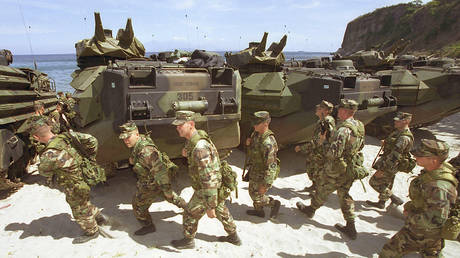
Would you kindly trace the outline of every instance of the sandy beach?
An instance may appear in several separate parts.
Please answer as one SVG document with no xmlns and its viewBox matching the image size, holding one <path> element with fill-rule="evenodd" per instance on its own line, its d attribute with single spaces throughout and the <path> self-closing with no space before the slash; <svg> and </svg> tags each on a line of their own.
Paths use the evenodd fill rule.
<svg viewBox="0 0 460 258">
<path fill-rule="evenodd" d="M 237 230 L 243 242 L 240 247 L 227 243 L 218 242 L 217 237 L 226 234 L 219 221 L 205 216 L 200 220 L 196 242 L 196 248 L 189 250 L 177 250 L 170 245 L 170 240 L 182 238 L 182 219 L 181 210 L 163 200 L 159 200 L 150 207 L 150 212 L 157 229 L 155 233 L 136 237 L 133 232 L 140 227 L 132 212 L 131 201 L 135 191 L 135 177 L 130 169 L 121 170 L 103 186 L 96 187 L 92 192 L 92 202 L 115 221 L 114 226 L 104 226 L 105 230 L 112 235 L 114 239 L 105 238 L 101 236 L 84 244 L 78 245 L 71 244 L 73 239 L 81 234 L 80 228 L 71 218 L 71 212 L 63 193 L 45 186 L 45 179 L 37 175 L 31 175 L 26 178 L 24 187 L 0 203 L 0 238 L 0 257 L 174 257 L 356 257 L 376 257 L 382 246 L 403 226 L 403 220 L 387 214 L 385 210 L 368 207 L 364 202 L 369 199 L 375 201 L 378 195 L 368 184 L 369 177 L 363 180 L 366 192 L 358 181 L 354 183 L 350 194 L 354 198 L 356 207 L 358 239 L 353 241 L 338 232 L 333 225 L 337 223 L 344 223 L 336 194 L 331 195 L 328 202 L 317 211 L 313 219 L 309 219 L 296 208 L 295 203 L 301 200 L 309 205 L 311 199 L 307 194 L 299 191 L 311 184 L 304 172 L 305 160 L 301 154 L 295 153 L 292 148 L 280 151 L 281 167 L 280 176 L 275 182 L 269 194 L 280 200 L 282 204 L 277 221 L 247 216 L 245 210 L 252 208 L 252 202 L 247 191 L 248 183 L 239 181 L 238 199 L 234 195 L 228 206 L 237 224 Z M 450 158 L 456 156 L 460 149 L 460 112 L 432 126 L 413 130 L 418 143 L 421 138 L 437 138 L 448 142 L 451 147 Z M 408 186 L 413 174 L 398 173 L 393 189 L 395 194 L 407 201 Z M 183 166 L 173 188 L 188 201 L 193 191 L 189 186 L 189 179 Z M 365 158 L 365 166 L 369 168 L 380 147 L 379 139 L 367 136 L 364 150 Z M 235 149 L 228 160 L 236 172 L 241 175 L 244 159 L 244 152 Z M 457 257 L 460 247 L 460 242 L 446 241 L 446 246 L 443 251 L 444 257 Z M 421 167 L 417 167 L 413 173 L 418 174 Z"/>
</svg>

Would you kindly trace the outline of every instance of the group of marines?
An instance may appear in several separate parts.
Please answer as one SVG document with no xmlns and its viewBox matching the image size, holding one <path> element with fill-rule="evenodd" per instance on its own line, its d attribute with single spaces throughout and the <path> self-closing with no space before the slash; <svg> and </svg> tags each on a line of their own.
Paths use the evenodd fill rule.
<svg viewBox="0 0 460 258">
<path fill-rule="evenodd" d="M 132 202 L 134 214 L 142 226 L 133 234 L 142 235 L 153 233 L 156 229 L 148 210 L 156 198 L 160 196 L 183 210 L 183 239 L 170 241 L 178 249 L 193 248 L 199 220 L 206 214 L 211 218 L 217 218 L 223 225 L 228 236 L 219 237 L 219 241 L 241 245 L 234 220 L 225 204 L 227 196 L 221 194 L 223 183 L 222 164 L 215 146 L 205 131 L 196 129 L 194 119 L 197 115 L 191 111 L 178 111 L 173 123 L 180 137 L 187 139 L 181 154 L 188 160 L 188 171 L 194 192 L 188 203 L 171 189 L 170 175 L 178 168 L 165 154 L 159 150 L 150 136 L 141 134 L 133 121 L 120 126 L 120 138 L 132 151 L 129 160 L 137 177 L 137 189 Z M 329 195 L 336 190 L 346 225 L 335 224 L 336 228 L 351 239 L 357 239 L 353 199 L 349 193 L 352 183 L 368 175 L 367 169 L 363 168 L 364 124 L 354 118 L 359 105 L 355 100 L 342 99 L 337 108 L 337 123 L 331 115 L 334 106 L 325 100 L 316 106 L 316 114 L 319 118 L 312 139 L 303 145 L 296 146 L 294 151 L 306 154 L 307 162 L 307 174 L 313 185 L 303 190 L 311 192 L 310 206 L 298 201 L 296 207 L 311 219 L 317 210 L 327 201 Z M 446 162 L 449 150 L 447 143 L 436 140 L 422 139 L 421 144 L 413 154 L 417 164 L 424 169 L 410 184 L 409 193 L 411 200 L 404 205 L 405 225 L 383 248 L 380 257 L 398 257 L 411 252 L 419 252 L 427 257 L 439 257 L 444 243 L 440 232 L 456 202 L 458 184 L 453 166 Z M 65 136 L 57 135 L 47 121 L 38 119 L 31 127 L 31 138 L 46 146 L 40 152 L 40 163 L 38 169 L 41 175 L 54 177 L 65 193 L 75 219 L 84 231 L 83 235 L 75 239 L 73 243 L 83 243 L 99 236 L 100 226 L 110 222 L 89 200 L 90 184 L 86 183 L 80 166 L 85 159 L 95 160 L 97 149 L 97 141 L 93 136 L 70 130 L 67 137 L 77 138 L 79 142 L 87 148 L 89 155 L 82 155 Z M 282 202 L 266 194 L 280 173 L 280 162 L 277 157 L 278 147 L 274 133 L 268 128 L 271 120 L 268 111 L 257 111 L 253 117 L 253 131 L 245 142 L 249 163 L 249 192 L 254 208 L 245 212 L 252 216 L 265 217 L 264 206 L 270 207 L 270 219 L 276 219 Z M 398 113 L 394 119 L 395 130 L 382 142 L 382 154 L 372 167 L 377 170 L 368 183 L 380 194 L 378 202 L 367 201 L 368 205 L 383 209 L 387 200 L 391 200 L 394 205 L 400 205 L 404 202 L 391 191 L 396 173 L 400 171 L 410 172 L 416 164 L 410 153 L 415 140 L 409 128 L 412 115 L 408 113 Z M 92 166 L 99 166 L 94 161 Z"/>
</svg>

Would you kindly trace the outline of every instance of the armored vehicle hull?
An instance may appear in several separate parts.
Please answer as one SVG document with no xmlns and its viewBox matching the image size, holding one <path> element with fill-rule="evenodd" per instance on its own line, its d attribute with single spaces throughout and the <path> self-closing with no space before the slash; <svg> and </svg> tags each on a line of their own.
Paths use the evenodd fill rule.
<svg viewBox="0 0 460 258">
<path fill-rule="evenodd" d="M 199 115 L 195 122 L 198 129 L 206 130 L 219 150 L 234 148 L 240 144 L 239 123 L 241 115 L 241 79 L 238 72 L 226 67 L 187 67 L 148 60 L 144 57 L 145 51 L 143 45 L 134 37 L 130 19 L 127 24 L 126 29 L 118 33 L 117 39 L 112 38 L 109 32 L 103 29 L 99 14 L 95 13 L 96 21 L 95 35 L 92 39 L 80 41 L 76 44 L 77 56 L 81 69 L 74 72 L 71 86 L 76 90 L 73 96 L 77 101 L 76 110 L 79 117 L 76 122 L 80 130 L 94 135 L 99 141 L 98 161 L 103 163 L 123 160 L 129 158 L 129 150 L 119 138 L 119 126 L 128 121 L 134 121 L 142 133 L 149 133 L 161 151 L 165 152 L 172 158 L 181 157 L 184 139 L 180 138 L 175 128 L 171 123 L 175 117 L 175 112 L 179 110 L 191 110 Z M 102 52 L 95 54 L 102 48 Z"/>
<path fill-rule="evenodd" d="M 387 83 L 391 87 L 392 93 L 398 100 L 398 111 L 413 113 L 411 127 L 415 128 L 430 125 L 439 121 L 443 118 L 459 111 L 460 111 L 460 68 L 453 66 L 446 68 L 427 66 L 419 66 L 410 70 L 404 69 L 397 69 L 377 72 L 383 82 Z M 376 120 L 369 126 L 375 129 L 375 135 L 388 133 L 388 129 L 391 128 L 392 122 L 391 117 L 391 113 Z"/>
<path fill-rule="evenodd" d="M 283 147 L 305 141 L 312 137 L 317 119 L 315 115 L 316 105 L 325 100 L 337 105 L 342 98 L 355 99 L 360 105 L 356 116 L 365 124 L 369 123 L 377 117 L 396 110 L 396 100 L 391 96 L 389 87 L 380 85 L 380 81 L 358 73 L 350 60 L 332 61 L 328 58 L 319 59 L 312 62 L 301 62 L 295 61 L 285 65 L 285 59 L 282 52 L 287 40 L 287 36 L 283 37 L 279 43 L 273 43 L 266 51 L 265 49 L 268 33 L 265 33 L 261 42 L 251 42 L 248 48 L 236 53 L 226 53 L 228 64 L 232 67 L 239 69 L 242 79 L 242 119 L 241 123 L 243 139 L 247 137 L 252 130 L 251 117 L 255 111 L 264 110 L 269 111 L 272 118 L 270 128 L 276 135 L 278 144 Z M 320 68 L 324 62 L 330 69 Z M 301 67 L 305 64 L 313 68 Z"/>
<path fill-rule="evenodd" d="M 27 119 L 34 115 L 33 101 L 40 100 L 45 104 L 45 114 L 54 111 L 57 101 L 54 82 L 48 78 L 46 74 L 29 68 L 14 68 L 7 65 L 12 61 L 0 64 L 0 171 L 8 170 L 8 177 L 12 179 L 16 177 L 22 176 L 29 157 L 27 145 L 28 141 L 28 125 L 25 123 Z M 12 54 L 6 50 L 0 52 L 0 59 Z"/>
</svg>

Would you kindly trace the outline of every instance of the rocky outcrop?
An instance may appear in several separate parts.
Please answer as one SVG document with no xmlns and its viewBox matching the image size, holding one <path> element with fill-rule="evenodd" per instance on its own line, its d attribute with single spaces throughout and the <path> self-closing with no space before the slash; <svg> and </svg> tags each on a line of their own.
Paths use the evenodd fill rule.
<svg viewBox="0 0 460 258">
<path fill-rule="evenodd" d="M 415 53 L 434 54 L 460 57 L 460 1 L 456 0 L 436 0 L 423 5 L 418 1 L 381 8 L 357 18 L 348 24 L 341 47 L 337 52 L 343 55 L 348 55 L 360 50 L 382 50 L 387 54 L 392 53 L 396 54 Z"/>
</svg>

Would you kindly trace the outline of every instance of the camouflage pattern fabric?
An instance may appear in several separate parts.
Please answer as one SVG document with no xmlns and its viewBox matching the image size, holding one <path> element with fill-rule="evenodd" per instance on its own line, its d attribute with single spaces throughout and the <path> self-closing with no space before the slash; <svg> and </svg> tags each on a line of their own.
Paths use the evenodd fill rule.
<svg viewBox="0 0 460 258">
<path fill-rule="evenodd" d="M 385 139 L 384 144 L 383 154 L 374 165 L 373 168 L 383 172 L 382 177 L 376 177 L 374 173 L 369 182 L 369 183 L 373 189 L 379 193 L 379 200 L 386 201 L 389 199 L 392 194 L 391 190 L 393 186 L 395 176 L 398 171 L 398 163 L 408 155 L 413 145 L 413 137 L 409 128 L 402 131 L 395 130 Z"/>
<path fill-rule="evenodd" d="M 46 123 L 51 127 L 51 131 L 55 134 L 57 134 L 60 132 L 59 125 L 58 125 L 54 122 L 50 116 L 42 115 L 38 115 L 36 114 L 31 117 L 27 119 L 25 123 L 27 124 L 29 128 L 37 121 L 40 120 L 48 121 Z M 30 145 L 29 143 L 29 148 L 35 150 L 35 153 L 39 154 L 40 153 L 45 149 L 45 145 L 41 143 L 34 139 L 32 135 L 29 135 L 29 139 Z"/>
<path fill-rule="evenodd" d="M 186 202 L 172 190 L 168 175 L 169 169 L 163 161 L 163 156 L 164 154 L 159 151 L 150 137 L 141 134 L 139 139 L 136 143 L 131 154 L 132 159 L 134 164 L 133 169 L 137 176 L 137 190 L 133 199 L 132 205 L 135 216 L 142 224 L 147 225 L 152 224 L 152 219 L 148 210 L 152 203 L 160 196 L 164 198 L 169 202 L 180 208 L 185 208 Z"/>
<path fill-rule="evenodd" d="M 456 186 L 457 182 L 453 175 L 453 167 L 447 163 L 443 163 L 440 168 L 432 171 L 422 170 L 420 174 L 411 181 L 409 188 L 409 196 L 411 200 L 404 205 L 404 210 L 407 214 L 404 227 L 385 244 L 380 254 L 380 257 L 401 257 L 406 254 L 414 252 L 419 252 L 425 257 L 442 257 L 441 250 L 444 246 L 443 241 L 440 237 L 441 230 L 448 217 L 451 208 L 457 197 Z"/>
<path fill-rule="evenodd" d="M 331 116 L 327 116 L 323 118 L 325 119 L 320 119 L 317 121 L 312 139 L 308 141 L 304 144 L 300 146 L 300 151 L 306 155 L 306 172 L 310 180 L 316 185 L 320 179 L 322 169 L 327 161 L 324 156 L 325 156 L 325 152 L 323 144 L 320 144 L 320 137 L 322 130 L 326 130 L 326 142 L 330 142 L 329 141 L 334 132 L 335 128 L 335 119 Z"/>
<path fill-rule="evenodd" d="M 345 221 L 352 221 L 355 219 L 354 210 L 354 203 L 353 198 L 349 195 L 349 191 L 355 179 L 350 177 L 347 173 L 347 166 L 352 166 L 352 158 L 358 154 L 364 145 L 364 133 L 361 135 L 356 135 L 355 131 L 363 131 L 364 128 L 361 122 L 353 118 L 349 118 L 339 123 L 338 128 L 330 141 L 332 143 L 325 145 L 325 159 L 334 161 L 326 163 L 324 168 L 324 172 L 316 189 L 312 196 L 311 207 L 317 209 L 326 202 L 329 195 L 336 190 L 338 195 L 341 208 Z"/>
<path fill-rule="evenodd" d="M 228 209 L 225 205 L 225 200 L 219 200 L 218 195 L 218 190 L 221 186 L 222 177 L 220 171 L 220 162 L 217 150 L 204 131 L 196 131 L 188 142 L 186 147 L 189 166 L 189 174 L 191 178 L 194 193 L 184 212 L 183 218 L 184 236 L 187 238 L 194 238 L 197 230 L 198 222 L 208 209 L 215 209 L 217 218 L 223 225 L 226 232 L 231 234 L 236 232 L 236 226 Z"/>
<path fill-rule="evenodd" d="M 264 194 L 260 194 L 258 190 L 260 186 L 264 186 L 268 190 L 272 185 L 274 181 L 278 176 L 280 169 L 279 159 L 277 158 L 278 146 L 276 140 L 272 131 L 268 130 L 262 135 L 255 131 L 251 134 L 251 143 L 248 147 L 249 181 L 249 186 L 248 190 L 255 209 L 261 209 L 265 206 L 273 206 L 274 202 L 270 202 L 269 197 Z"/>
<path fill-rule="evenodd" d="M 57 183 L 63 190 L 66 196 L 66 201 L 70 206 L 74 217 L 76 221 L 87 234 L 93 234 L 98 231 L 97 224 L 95 218 L 100 211 L 90 202 L 90 188 L 84 180 L 80 166 L 83 158 L 79 155 L 78 151 L 69 144 L 60 136 L 56 136 L 47 143 L 46 148 L 40 156 L 40 164 L 38 168 L 40 174 L 46 177 L 55 177 Z M 74 136 L 95 155 L 97 151 L 97 139 L 88 134 L 78 133 L 74 132 Z"/>
</svg>

